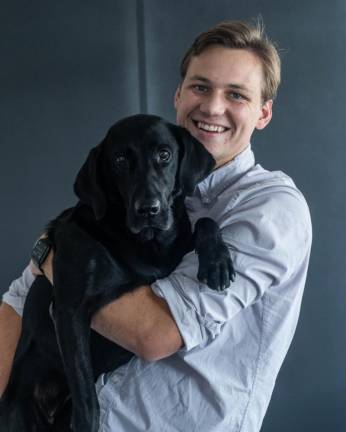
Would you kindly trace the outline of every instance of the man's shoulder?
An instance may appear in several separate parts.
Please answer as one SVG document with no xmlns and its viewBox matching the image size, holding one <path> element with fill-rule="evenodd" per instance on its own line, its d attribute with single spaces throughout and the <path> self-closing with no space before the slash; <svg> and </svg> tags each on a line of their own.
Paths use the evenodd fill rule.
<svg viewBox="0 0 346 432">
<path fill-rule="evenodd" d="M 289 250 L 289 244 L 293 247 L 299 243 L 305 251 L 310 248 L 312 233 L 310 212 L 304 196 L 290 177 L 282 171 L 267 171 L 259 165 L 255 165 L 239 180 L 230 199 L 226 205 L 226 210 L 222 219 L 222 229 L 228 229 L 229 239 L 240 238 L 243 244 L 255 244 L 265 249 L 269 245 L 276 245 L 276 249 L 286 254 L 285 249 Z"/>
<path fill-rule="evenodd" d="M 284 186 L 288 186 L 297 189 L 297 188 L 292 178 L 282 171 L 277 170 L 273 171 L 270 171 L 264 168 L 260 164 L 256 164 L 241 178 L 240 183 L 249 187 L 264 186 L 269 185 Z"/>
<path fill-rule="evenodd" d="M 239 194 L 242 199 L 249 199 L 258 196 L 271 195 L 277 199 L 278 199 L 283 195 L 290 194 L 306 204 L 304 196 L 291 177 L 282 171 L 271 171 L 264 169 L 261 165 L 256 164 L 243 176 L 239 180 L 235 186 Z"/>
<path fill-rule="evenodd" d="M 270 214 L 272 218 L 278 219 L 282 219 L 283 211 L 287 217 L 290 213 L 300 220 L 305 220 L 307 226 L 311 224 L 308 205 L 303 195 L 294 182 L 288 175 L 281 171 L 269 171 L 257 164 L 244 174 L 238 181 L 225 191 L 224 199 L 225 211 L 223 214 L 223 219 L 225 223 L 229 222 L 239 217 L 243 220 L 248 217 L 260 221 L 265 221 Z"/>
</svg>

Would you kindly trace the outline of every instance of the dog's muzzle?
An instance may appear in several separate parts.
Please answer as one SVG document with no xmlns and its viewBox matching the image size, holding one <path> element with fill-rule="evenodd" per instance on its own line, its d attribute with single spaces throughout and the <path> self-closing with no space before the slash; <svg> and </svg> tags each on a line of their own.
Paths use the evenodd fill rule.
<svg viewBox="0 0 346 432">
<path fill-rule="evenodd" d="M 133 210 L 127 212 L 127 224 L 130 230 L 135 234 L 139 234 L 143 241 L 146 241 L 154 238 L 158 232 L 168 230 L 171 228 L 173 221 L 172 211 L 165 201 L 163 204 L 158 198 L 148 198 L 146 199 L 136 199 L 132 207 Z"/>
<path fill-rule="evenodd" d="M 161 209 L 161 205 L 159 200 L 157 199 L 153 199 L 149 200 L 136 200 L 134 204 L 134 208 L 137 215 L 137 216 L 142 217 L 148 218 L 157 216 L 160 213 Z"/>
</svg>

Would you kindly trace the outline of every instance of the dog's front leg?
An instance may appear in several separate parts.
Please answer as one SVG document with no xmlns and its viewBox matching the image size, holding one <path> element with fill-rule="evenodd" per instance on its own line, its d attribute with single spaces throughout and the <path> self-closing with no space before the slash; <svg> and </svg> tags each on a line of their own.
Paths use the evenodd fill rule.
<svg viewBox="0 0 346 432">
<path fill-rule="evenodd" d="M 55 252 L 53 262 L 53 294 L 54 300 L 53 315 L 58 343 L 72 399 L 72 427 L 74 432 L 97 432 L 99 427 L 99 408 L 94 383 L 94 376 L 91 362 L 90 347 L 90 324 L 94 303 L 104 296 L 104 292 L 111 289 L 116 290 L 117 282 L 114 278 L 114 262 L 104 247 L 73 223 L 62 223 L 55 228 L 54 237 Z"/>
<path fill-rule="evenodd" d="M 62 358 L 71 393 L 73 409 L 72 412 L 72 428 L 74 432 L 97 432 L 99 427 L 99 407 L 94 386 L 94 378 L 93 371 L 90 359 L 90 319 L 87 308 L 82 304 L 75 308 L 57 306 L 54 311 L 54 318 L 57 337 Z"/>
<path fill-rule="evenodd" d="M 207 283 L 209 287 L 215 290 L 221 291 L 230 286 L 230 281 L 234 281 L 235 273 L 229 251 L 227 246 L 224 242 L 222 238 L 219 226 L 213 219 L 205 217 L 200 219 L 196 222 L 194 232 L 193 234 L 195 249 L 199 259 L 199 267 L 197 276 L 200 281 Z"/>
</svg>

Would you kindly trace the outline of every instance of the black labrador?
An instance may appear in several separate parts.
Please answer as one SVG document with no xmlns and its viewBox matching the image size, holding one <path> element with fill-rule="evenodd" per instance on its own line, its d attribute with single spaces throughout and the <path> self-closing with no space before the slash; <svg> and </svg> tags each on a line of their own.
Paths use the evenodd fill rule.
<svg viewBox="0 0 346 432">
<path fill-rule="evenodd" d="M 193 234 L 184 204 L 184 197 L 192 194 L 196 185 L 210 173 L 216 163 L 206 149 L 184 129 L 155 116 L 138 115 L 121 120 L 111 128 L 103 141 L 91 151 L 77 177 L 74 188 L 80 200 L 76 206 L 65 211 L 49 224 L 47 232 L 55 251 L 53 271 L 54 289 L 43 275 L 36 278 L 25 303 L 22 332 L 8 386 L 1 400 L 0 411 L 0 432 L 66 431 L 97 432 L 99 424 L 99 409 L 94 382 L 101 373 L 113 370 L 129 360 L 134 355 L 90 330 L 91 317 L 99 308 L 138 286 L 151 283 L 170 274 L 188 251 L 195 249 L 199 258 L 198 278 L 207 282 L 212 289 L 221 290 L 228 286 L 234 275 L 231 259 L 215 222 L 207 217 L 197 221 Z"/>
</svg>

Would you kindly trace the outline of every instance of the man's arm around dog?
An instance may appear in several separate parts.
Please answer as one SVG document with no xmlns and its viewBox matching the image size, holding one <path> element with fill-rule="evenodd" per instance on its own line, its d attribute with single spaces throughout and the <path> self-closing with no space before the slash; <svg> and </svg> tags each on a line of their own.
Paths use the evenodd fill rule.
<svg viewBox="0 0 346 432">
<path fill-rule="evenodd" d="M 181 348 L 183 344 L 181 336 L 166 302 L 154 294 L 150 286 L 142 286 L 100 309 L 92 319 L 92 329 L 144 359 L 153 361 L 169 356 Z M 15 352 L 21 331 L 21 318 L 13 308 L 3 302 L 0 307 L 0 396 L 7 386 Z M 52 281 L 52 253 L 43 265 L 44 274 Z"/>
</svg>

